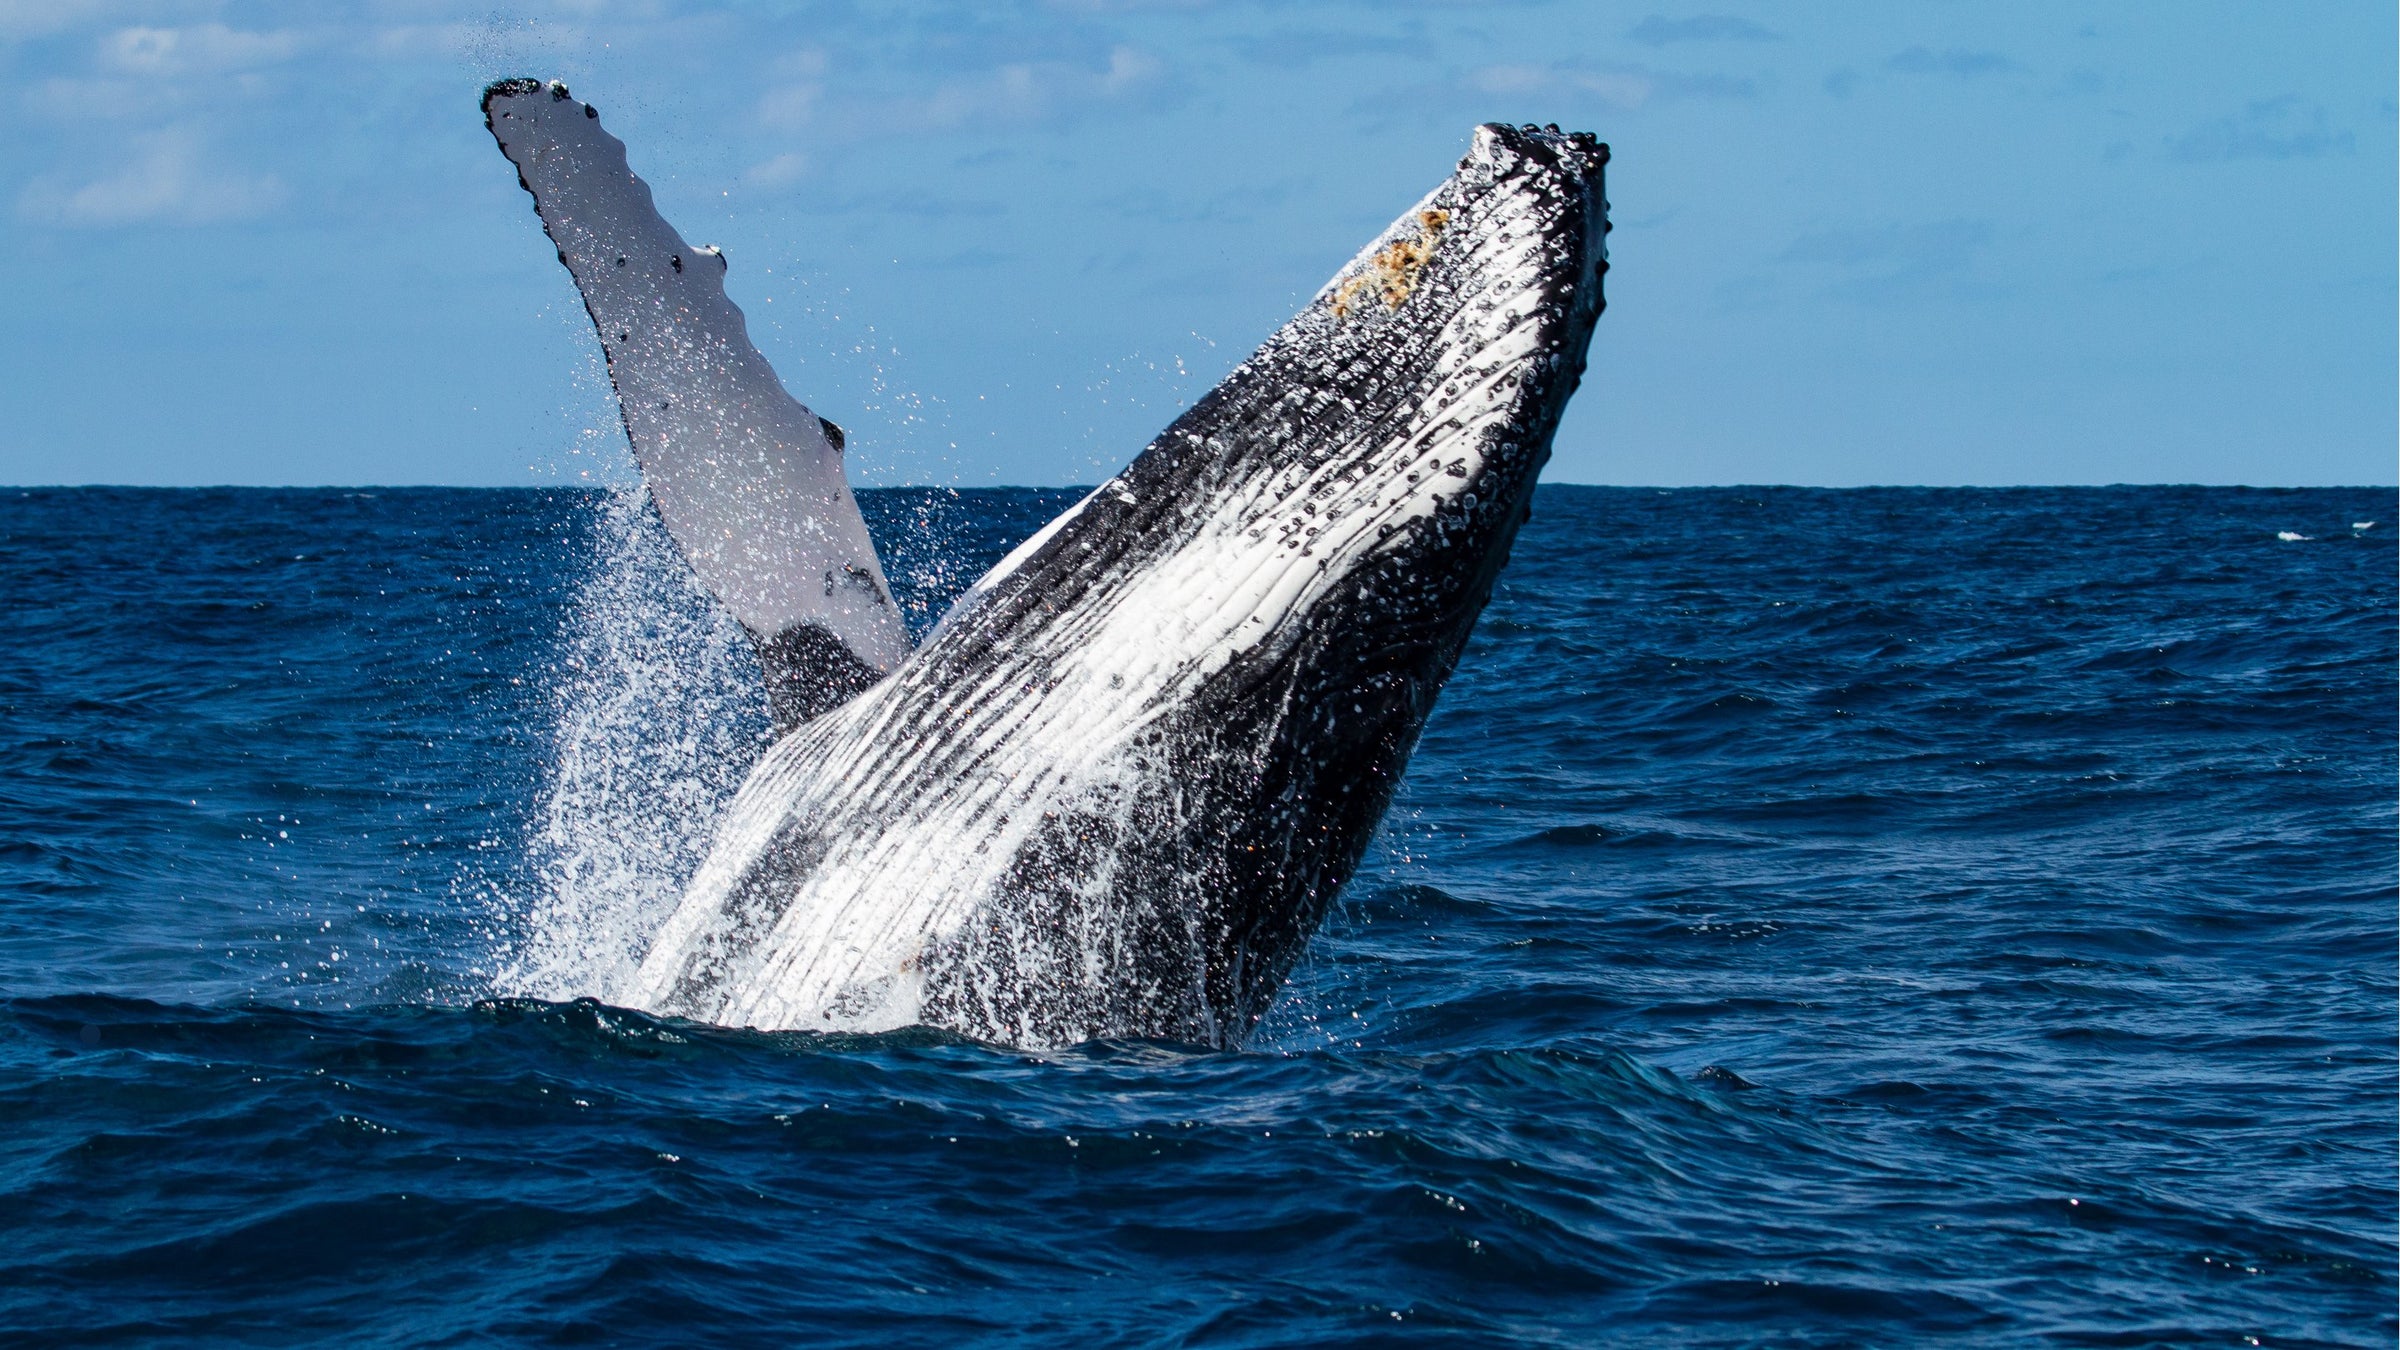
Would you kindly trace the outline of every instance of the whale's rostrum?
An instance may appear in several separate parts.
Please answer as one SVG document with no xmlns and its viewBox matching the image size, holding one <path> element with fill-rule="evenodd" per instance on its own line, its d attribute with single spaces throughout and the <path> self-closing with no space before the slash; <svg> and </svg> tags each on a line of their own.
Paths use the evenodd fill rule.
<svg viewBox="0 0 2400 1350">
<path fill-rule="evenodd" d="M 723 253 L 689 244 L 657 213 L 649 187 L 630 171 L 624 145 L 602 128 L 596 109 L 573 98 L 563 84 L 515 78 L 490 85 L 482 98 L 486 124 L 512 164 L 580 292 L 602 344 L 626 432 L 661 517 L 704 585 L 744 625 L 759 650 L 776 725 L 785 729 L 842 701 L 894 669 L 909 650 L 907 635 L 844 472 L 842 431 L 792 398 L 748 338 L 744 316 L 725 294 Z"/>
<path fill-rule="evenodd" d="M 711 265 L 612 289 L 614 257 L 681 246 L 592 114 L 554 84 L 496 84 L 486 106 L 607 341 L 619 312 L 657 323 L 649 348 L 626 325 L 609 356 L 647 482 L 702 578 L 757 635 L 795 626 L 836 637 L 864 670 L 848 685 L 823 677 L 730 804 L 710 854 L 619 1000 L 660 1013 L 756 1028 L 875 1031 L 923 1022 L 1019 1046 L 1141 1035 L 1232 1046 L 1252 1029 L 1363 852 L 1510 548 L 1603 304 L 1606 146 L 1553 128 L 1482 126 L 1456 172 L 1359 254 L 1292 320 L 1113 477 L 1011 553 L 965 593 L 918 650 L 906 655 L 835 453 L 744 457 L 752 444 L 807 445 L 807 417 L 750 348 Z M 849 592 L 779 584 L 779 549 L 817 570 L 830 540 L 875 581 L 874 603 L 831 608 Z M 744 531 L 798 532 L 806 547 Z M 708 504 L 731 484 L 738 510 Z"/>
</svg>

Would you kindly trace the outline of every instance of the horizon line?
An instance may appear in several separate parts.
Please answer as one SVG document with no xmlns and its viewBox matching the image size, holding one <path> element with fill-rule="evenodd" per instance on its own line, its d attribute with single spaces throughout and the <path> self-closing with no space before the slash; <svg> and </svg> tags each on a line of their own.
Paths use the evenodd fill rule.
<svg viewBox="0 0 2400 1350">
<path fill-rule="evenodd" d="M 2354 490 L 2400 491 L 2400 483 L 2240 483 L 2176 480 L 2040 483 L 1928 483 L 1886 482 L 1835 484 L 1791 482 L 1659 483 L 1607 483 L 1541 480 L 1535 486 L 1671 492 L 1743 489 L 1829 491 L 1918 490 L 2092 490 L 2146 487 L 2279 491 Z M 397 491 L 430 490 L 485 491 L 623 491 L 643 486 L 637 482 L 467 483 L 423 482 L 352 483 L 162 483 L 90 482 L 0 483 L 0 492 L 75 490 L 148 491 Z M 920 491 L 974 492 L 1001 491 L 1090 492 L 1098 483 L 1040 484 L 914 484 L 853 485 L 853 492 Z"/>
</svg>

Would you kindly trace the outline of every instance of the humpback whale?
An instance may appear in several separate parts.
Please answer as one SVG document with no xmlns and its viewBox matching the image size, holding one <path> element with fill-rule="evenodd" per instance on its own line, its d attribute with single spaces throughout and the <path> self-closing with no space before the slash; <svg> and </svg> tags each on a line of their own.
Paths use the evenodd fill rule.
<svg viewBox="0 0 2400 1350">
<path fill-rule="evenodd" d="M 595 111 L 558 84 L 518 80 L 486 90 L 485 117 L 530 193 L 599 330 L 644 479 L 697 574 L 757 640 L 781 731 L 727 808 L 711 850 L 621 1000 L 658 1013 L 751 1028 L 874 1031 L 926 1023 L 985 1040 L 1036 1047 L 1131 1035 L 1236 1047 L 1253 1029 L 1364 851 L 1509 552 L 1603 305 L 1606 145 L 1553 127 L 1481 126 L 1456 170 L 1335 274 L 1311 302 L 1116 474 L 998 562 L 910 652 L 841 470 L 839 437 L 780 388 L 724 295 L 719 254 L 690 248 L 663 220 Z"/>
</svg>

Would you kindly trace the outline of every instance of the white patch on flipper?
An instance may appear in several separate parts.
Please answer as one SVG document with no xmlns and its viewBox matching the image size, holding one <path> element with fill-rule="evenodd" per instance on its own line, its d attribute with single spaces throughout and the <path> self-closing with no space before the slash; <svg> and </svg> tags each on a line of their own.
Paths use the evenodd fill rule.
<svg viewBox="0 0 2400 1350">
<path fill-rule="evenodd" d="M 837 451 L 814 413 L 791 397 L 747 337 L 745 317 L 726 295 L 722 254 L 688 244 L 657 212 L 650 189 L 628 166 L 624 145 L 561 86 L 526 83 L 495 87 L 485 101 L 492 132 L 536 199 L 537 208 L 599 331 L 633 448 L 661 515 L 704 585 L 752 632 L 768 638 L 806 621 L 826 628 L 870 668 L 889 672 L 910 647 Z"/>
</svg>

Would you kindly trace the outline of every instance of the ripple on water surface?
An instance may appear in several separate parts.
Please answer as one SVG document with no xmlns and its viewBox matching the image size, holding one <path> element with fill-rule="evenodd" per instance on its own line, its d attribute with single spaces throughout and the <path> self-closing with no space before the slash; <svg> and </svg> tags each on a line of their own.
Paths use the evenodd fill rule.
<svg viewBox="0 0 2400 1350">
<path fill-rule="evenodd" d="M 390 1344 L 805 1339 L 857 1343 L 1820 1343 L 2391 1344 L 2394 1292 L 2394 530 L 2390 490 L 1648 491 L 1548 488 L 1371 855 L 1249 1053 L 1117 1042 L 1035 1057 L 922 1031 L 870 1038 L 764 1035 L 657 1020 L 606 1003 L 766 726 L 742 653 L 641 511 L 581 492 L 42 492 L 0 498 L 0 570 L 21 628 L 0 673 L 0 1231 L 0 1337 L 13 1342 L 330 1340 Z M 1060 494 L 890 492 L 865 495 L 913 624 L 1068 499 Z"/>
</svg>

